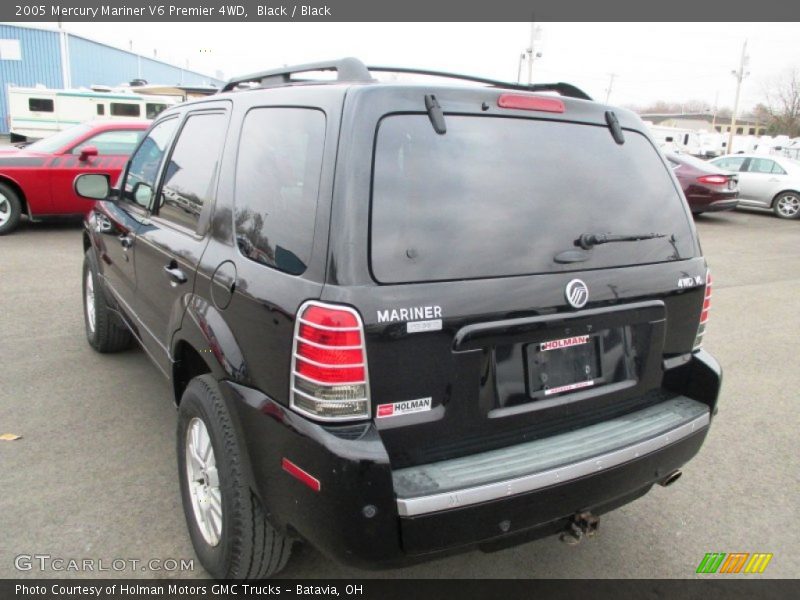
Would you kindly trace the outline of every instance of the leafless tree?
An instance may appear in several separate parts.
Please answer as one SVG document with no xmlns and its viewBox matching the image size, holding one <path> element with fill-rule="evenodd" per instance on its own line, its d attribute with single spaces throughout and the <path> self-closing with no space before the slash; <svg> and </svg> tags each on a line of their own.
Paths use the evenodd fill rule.
<svg viewBox="0 0 800 600">
<path fill-rule="evenodd" d="M 794 67 L 784 72 L 781 76 L 770 81 L 765 88 L 764 95 L 766 111 L 769 117 L 769 132 L 775 134 L 783 134 L 792 137 L 800 137 L 800 68 Z"/>
</svg>

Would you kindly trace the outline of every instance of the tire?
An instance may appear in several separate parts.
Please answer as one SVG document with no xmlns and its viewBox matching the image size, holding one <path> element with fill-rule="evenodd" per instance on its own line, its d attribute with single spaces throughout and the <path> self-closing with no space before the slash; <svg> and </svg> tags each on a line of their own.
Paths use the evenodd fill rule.
<svg viewBox="0 0 800 600">
<path fill-rule="evenodd" d="M 109 309 L 103 288 L 98 274 L 93 252 L 90 248 L 85 255 L 82 273 L 83 308 L 86 336 L 89 343 L 95 350 L 101 353 L 111 353 L 126 350 L 131 346 L 133 338 L 131 333 L 116 314 Z"/>
<path fill-rule="evenodd" d="M 776 197 L 773 203 L 773 210 L 776 216 L 785 219 L 795 219 L 800 218 L 800 193 L 790 191 L 788 192 L 783 192 Z"/>
<path fill-rule="evenodd" d="M 10 187 L 4 183 L 0 183 L 0 235 L 7 234 L 17 228 L 22 214 L 22 204 L 16 192 Z"/>
<path fill-rule="evenodd" d="M 243 452 L 244 444 L 224 402 L 216 382 L 211 375 L 202 375 L 190 381 L 181 399 L 177 432 L 177 452 L 181 494 L 185 517 L 194 549 L 201 563 L 215 579 L 260 579 L 268 577 L 282 570 L 289 559 L 292 541 L 274 529 L 268 521 L 263 507 L 251 488 L 247 459 Z M 199 449 L 194 453 L 189 447 Z"/>
</svg>

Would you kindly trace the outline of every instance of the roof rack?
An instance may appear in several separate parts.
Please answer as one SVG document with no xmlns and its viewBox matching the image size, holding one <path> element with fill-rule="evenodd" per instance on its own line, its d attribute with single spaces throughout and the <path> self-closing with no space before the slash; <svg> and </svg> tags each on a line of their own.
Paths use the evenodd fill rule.
<svg viewBox="0 0 800 600">
<path fill-rule="evenodd" d="M 321 71 L 337 71 L 337 82 L 374 82 L 371 72 L 414 74 L 481 83 L 492 87 L 532 92 L 548 91 L 558 93 L 563 96 L 589 100 L 593 99 L 581 89 L 571 84 L 562 82 L 529 84 L 513 83 L 479 77 L 429 70 L 380 66 L 366 66 L 356 58 L 345 58 L 339 60 L 292 66 L 260 72 L 232 79 L 222 88 L 222 92 L 230 91 L 245 83 L 254 83 L 262 86 L 273 85 L 283 85 L 300 80 L 292 79 L 293 74 Z"/>
<path fill-rule="evenodd" d="M 571 84 L 562 82 L 550 83 L 525 84 L 505 82 L 486 78 L 437 71 L 408 68 L 370 66 L 366 68 L 372 72 L 382 72 L 415 74 L 482 83 L 494 87 L 524 91 L 551 91 L 559 93 L 560 95 L 588 100 L 593 99 L 581 89 Z"/>
<path fill-rule="evenodd" d="M 337 81 L 360 82 L 370 82 L 375 80 L 370 76 L 368 68 L 356 58 L 345 58 L 338 60 L 312 63 L 269 70 L 231 79 L 226 83 L 221 92 L 231 91 L 243 83 L 256 83 L 262 85 L 288 84 L 292 82 L 291 76 L 294 74 L 321 71 L 337 71 Z"/>
</svg>

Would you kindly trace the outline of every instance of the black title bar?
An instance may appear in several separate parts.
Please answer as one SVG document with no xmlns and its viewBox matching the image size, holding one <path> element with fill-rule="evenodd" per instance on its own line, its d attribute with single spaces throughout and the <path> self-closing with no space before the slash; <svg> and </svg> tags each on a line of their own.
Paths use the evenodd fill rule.
<svg viewBox="0 0 800 600">
<path fill-rule="evenodd" d="M 19 22 L 87 21 L 200 22 L 206 21 L 251 22 L 303 21 L 358 22 L 380 21 L 389 22 L 417 21 L 421 22 L 586 21 L 604 22 L 663 21 L 794 21 L 800 13 L 793 2 L 785 0 L 760 0 L 756 3 L 743 0 L 671 0 L 660 2 L 641 0 L 493 0 L 489 2 L 474 0 L 281 0 L 268 2 L 264 0 L 185 0 L 170 2 L 150 0 L 67 0 L 46 2 L 41 0 L 3 0 L 0 4 L 0 21 Z"/>
</svg>

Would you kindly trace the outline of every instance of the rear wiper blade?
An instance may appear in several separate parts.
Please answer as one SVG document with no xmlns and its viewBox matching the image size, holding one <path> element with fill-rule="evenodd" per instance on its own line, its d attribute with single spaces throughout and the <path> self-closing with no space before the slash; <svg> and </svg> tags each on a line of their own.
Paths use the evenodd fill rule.
<svg viewBox="0 0 800 600">
<path fill-rule="evenodd" d="M 673 237 L 669 234 L 659 233 L 632 234 L 626 235 L 622 234 L 600 233 L 582 233 L 575 242 L 575 245 L 587 250 L 596 245 L 617 242 L 632 242 L 667 237 Z"/>
</svg>

